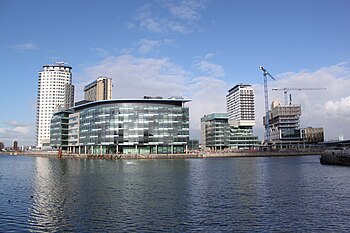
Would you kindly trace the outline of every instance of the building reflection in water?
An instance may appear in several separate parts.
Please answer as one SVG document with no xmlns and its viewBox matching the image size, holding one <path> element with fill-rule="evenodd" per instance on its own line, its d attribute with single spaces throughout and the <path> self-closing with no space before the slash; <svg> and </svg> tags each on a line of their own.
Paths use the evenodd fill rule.
<svg viewBox="0 0 350 233">
<path fill-rule="evenodd" d="M 36 159 L 34 175 L 35 175 L 33 186 L 34 190 L 33 200 L 33 204 L 30 210 L 31 214 L 28 220 L 30 225 L 34 226 L 38 229 L 53 232 L 60 230 L 65 224 L 66 214 L 67 214 L 66 207 L 70 205 L 69 201 L 72 201 L 71 197 L 74 197 L 73 193 L 74 187 L 69 179 L 71 179 L 71 173 L 69 175 L 68 160 L 64 159 L 58 159 L 38 157 Z"/>
<path fill-rule="evenodd" d="M 269 231 L 274 230 L 274 224 L 282 219 L 289 221 L 291 216 L 297 217 L 299 209 L 311 216 L 312 208 L 308 208 L 299 203 L 316 203 L 309 194 L 314 178 L 303 161 L 308 158 L 259 158 L 150 160 L 83 160 L 47 158 L 36 158 L 33 203 L 30 212 L 29 224 L 40 230 L 47 232 L 62 231 L 91 232 L 140 231 L 154 231 L 158 229 L 182 232 L 191 229 L 215 232 L 218 228 L 222 231 Z M 282 223 L 292 229 L 293 221 Z"/>
</svg>

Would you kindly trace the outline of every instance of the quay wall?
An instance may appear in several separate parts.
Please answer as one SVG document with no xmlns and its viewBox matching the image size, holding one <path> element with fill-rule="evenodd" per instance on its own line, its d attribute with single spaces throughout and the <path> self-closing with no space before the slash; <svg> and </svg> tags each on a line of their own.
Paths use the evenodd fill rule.
<svg viewBox="0 0 350 233">
<path fill-rule="evenodd" d="M 326 153 L 322 155 L 321 155 L 320 159 L 320 163 L 324 165 L 337 165 L 346 166 L 350 166 L 350 155 L 348 154 L 334 154 Z"/>
<path fill-rule="evenodd" d="M 93 159 L 176 159 L 199 158 L 223 158 L 246 157 L 267 157 L 290 156 L 297 156 L 318 155 L 322 155 L 324 152 L 314 152 L 294 151 L 272 152 L 260 152 L 254 151 L 256 152 L 209 152 L 199 153 L 177 154 L 82 154 L 62 153 L 61 158 L 70 158 Z M 58 153 L 56 152 L 16 152 L 11 155 L 26 155 L 33 156 L 54 157 L 58 157 Z"/>
</svg>

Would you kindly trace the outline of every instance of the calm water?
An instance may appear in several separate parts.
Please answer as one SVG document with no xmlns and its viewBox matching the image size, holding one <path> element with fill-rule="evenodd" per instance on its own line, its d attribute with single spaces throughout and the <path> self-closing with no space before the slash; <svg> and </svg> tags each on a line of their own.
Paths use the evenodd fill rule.
<svg viewBox="0 0 350 233">
<path fill-rule="evenodd" d="M 264 231 L 291 232 L 350 232 L 350 167 L 324 166 L 320 165 L 318 156 L 265 158 L 203 159 L 169 160 L 130 160 L 126 161 L 82 160 L 0 155 L 0 232 L 139 232 L 169 231 L 176 232 Z"/>
</svg>

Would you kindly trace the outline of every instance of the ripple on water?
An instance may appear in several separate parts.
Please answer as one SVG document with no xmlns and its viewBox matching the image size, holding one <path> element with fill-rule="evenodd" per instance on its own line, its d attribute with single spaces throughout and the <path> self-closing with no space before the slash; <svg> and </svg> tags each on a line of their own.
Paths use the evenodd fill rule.
<svg viewBox="0 0 350 233">
<path fill-rule="evenodd" d="M 230 231 L 264 231 L 319 232 L 330 231 L 343 232 L 350 231 L 349 221 L 350 211 L 348 207 L 350 188 L 347 184 L 350 177 L 349 169 L 319 165 L 318 157 L 215 159 L 122 161 L 78 160 L 26 157 L 18 157 L 0 157 L 0 231 L 69 232 L 139 232 L 168 231 L 185 232 L 192 231 L 207 232 Z"/>
</svg>

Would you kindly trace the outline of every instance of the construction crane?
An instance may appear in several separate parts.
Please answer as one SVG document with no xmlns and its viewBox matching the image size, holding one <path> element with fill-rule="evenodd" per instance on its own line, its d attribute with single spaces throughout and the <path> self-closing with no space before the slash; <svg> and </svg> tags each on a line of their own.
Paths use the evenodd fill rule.
<svg viewBox="0 0 350 233">
<path fill-rule="evenodd" d="M 265 69 L 261 66 L 258 68 L 262 71 L 263 71 L 264 80 L 264 84 L 265 102 L 265 114 L 266 112 L 265 119 L 265 142 L 268 143 L 270 142 L 270 130 L 269 121 L 270 123 L 269 114 L 269 109 L 268 94 L 267 81 L 267 77 L 269 77 L 273 80 L 275 80 L 275 78 Z"/>
<path fill-rule="evenodd" d="M 288 105 L 288 91 L 295 90 L 299 91 L 306 90 L 326 90 L 326 88 L 274 88 L 271 90 L 276 91 L 284 91 L 285 105 Z M 291 97 L 290 96 L 290 100 L 289 104 L 291 105 L 292 99 L 291 101 Z"/>
</svg>

